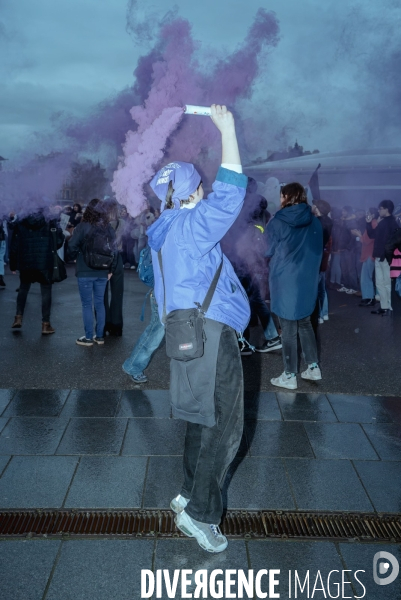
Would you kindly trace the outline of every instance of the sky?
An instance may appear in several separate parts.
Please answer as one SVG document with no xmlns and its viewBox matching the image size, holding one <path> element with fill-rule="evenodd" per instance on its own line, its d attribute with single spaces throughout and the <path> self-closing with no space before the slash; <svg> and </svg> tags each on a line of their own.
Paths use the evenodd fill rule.
<svg viewBox="0 0 401 600">
<path fill-rule="evenodd" d="M 352 148 L 400 146 L 401 112 L 401 94 L 399 85 L 401 4 L 398 0 L 342 0 L 302 0 L 203 0 L 199 3 L 179 0 L 172 6 L 161 0 L 145 4 L 131 0 L 0 0 L 0 155 L 13 161 L 27 148 L 33 151 L 47 133 L 51 136 L 54 117 L 61 114 L 86 119 L 98 103 L 111 98 L 135 82 L 133 72 L 141 55 L 146 54 L 155 42 L 155 26 L 171 8 L 192 24 L 193 38 L 199 42 L 198 57 L 206 69 L 211 60 L 229 55 L 243 42 L 259 8 L 274 11 L 279 22 L 279 43 L 260 54 L 260 72 L 254 84 L 252 97 L 241 101 L 239 113 L 243 120 L 252 119 L 258 123 L 258 135 L 250 141 L 255 156 L 293 144 L 296 138 L 308 150 L 334 151 Z"/>
</svg>

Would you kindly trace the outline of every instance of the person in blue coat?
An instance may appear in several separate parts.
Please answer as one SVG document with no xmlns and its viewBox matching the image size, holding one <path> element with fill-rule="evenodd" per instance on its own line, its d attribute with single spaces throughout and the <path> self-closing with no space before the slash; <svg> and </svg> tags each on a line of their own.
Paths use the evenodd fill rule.
<svg viewBox="0 0 401 600">
<path fill-rule="evenodd" d="M 171 501 L 171 508 L 177 513 L 175 519 L 178 528 L 189 537 L 195 537 L 202 548 L 213 553 L 222 552 L 227 546 L 227 540 L 218 528 L 223 513 L 222 488 L 227 470 L 238 450 L 243 430 L 243 374 L 236 331 L 241 334 L 249 322 L 250 312 L 248 299 L 230 263 L 221 250 L 220 241 L 235 221 L 243 205 L 248 179 L 242 172 L 233 116 L 224 106 L 211 105 L 212 120 L 221 133 L 222 143 L 222 164 L 218 171 L 212 193 L 205 199 L 200 175 L 192 164 L 183 162 L 170 163 L 157 172 L 150 185 L 162 203 L 160 218 L 147 230 L 148 242 L 151 247 L 155 281 L 155 295 L 161 320 L 173 310 L 194 308 L 197 303 L 202 304 L 217 271 L 222 266 L 213 298 L 206 312 L 204 325 L 205 339 L 203 356 L 187 361 L 171 359 L 170 376 L 170 393 L 173 417 L 187 420 L 187 428 L 184 451 L 184 481 L 180 494 Z M 159 250 L 162 260 L 159 264 Z"/>
<path fill-rule="evenodd" d="M 298 355 L 297 341 L 299 336 L 303 356 L 308 368 L 300 374 L 302 378 L 315 381 L 321 379 L 321 372 L 318 364 L 317 345 L 311 322 L 311 316 L 315 308 L 318 292 L 319 271 L 322 257 L 323 239 L 322 227 L 319 221 L 312 213 L 311 207 L 308 205 L 305 190 L 301 184 L 294 182 L 281 187 L 281 208 L 270 221 L 266 229 L 267 239 L 267 249 L 266 256 L 271 257 L 269 279 L 271 299 L 271 311 L 279 317 L 282 332 L 281 337 L 283 349 L 284 371 L 279 377 L 270 380 L 273 385 L 290 389 L 297 389 Z"/>
</svg>

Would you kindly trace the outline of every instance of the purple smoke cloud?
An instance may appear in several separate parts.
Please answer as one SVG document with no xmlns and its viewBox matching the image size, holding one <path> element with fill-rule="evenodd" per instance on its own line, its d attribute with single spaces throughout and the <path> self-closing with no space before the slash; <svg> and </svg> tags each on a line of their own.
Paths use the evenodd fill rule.
<svg viewBox="0 0 401 600">
<path fill-rule="evenodd" d="M 194 56 L 197 46 L 192 37 L 190 22 L 177 18 L 165 24 L 161 29 L 158 44 L 162 55 L 151 64 L 152 84 L 144 103 L 133 107 L 130 112 L 138 127 L 136 132 L 129 131 L 124 148 L 124 157 L 115 173 L 112 187 L 118 200 L 125 205 L 134 217 L 147 205 L 142 187 L 156 171 L 161 162 L 167 163 L 173 160 L 197 162 L 209 179 L 215 170 L 215 149 L 219 135 L 209 119 L 198 117 L 186 117 L 181 121 L 180 108 L 186 104 L 209 105 L 213 103 L 226 104 L 234 112 L 237 101 L 251 96 L 252 87 L 259 72 L 258 57 L 263 47 L 276 45 L 278 41 L 278 23 L 275 14 L 259 9 L 243 45 L 227 59 L 217 61 L 208 73 L 204 73 Z M 146 61 L 147 69 L 137 69 L 137 89 L 143 89 L 141 74 L 149 84 L 149 56 Z M 163 156 L 162 150 L 171 134 L 170 144 Z M 170 120 L 163 125 L 162 114 Z M 173 113 L 165 112 L 167 107 L 173 108 Z"/>
</svg>

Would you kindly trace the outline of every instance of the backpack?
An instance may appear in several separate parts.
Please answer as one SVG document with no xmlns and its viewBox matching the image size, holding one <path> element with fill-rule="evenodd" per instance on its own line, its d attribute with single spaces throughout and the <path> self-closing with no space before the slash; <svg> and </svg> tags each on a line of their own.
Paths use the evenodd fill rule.
<svg viewBox="0 0 401 600">
<path fill-rule="evenodd" d="M 114 260 L 115 250 L 115 240 L 111 233 L 109 228 L 106 229 L 94 226 L 91 230 L 86 240 L 84 252 L 84 261 L 89 268 L 97 270 L 109 270 Z"/>
<path fill-rule="evenodd" d="M 140 252 L 140 256 L 137 270 L 140 280 L 148 286 L 153 288 L 154 284 L 154 276 L 152 260 L 151 250 L 149 246 L 147 246 Z"/>
</svg>

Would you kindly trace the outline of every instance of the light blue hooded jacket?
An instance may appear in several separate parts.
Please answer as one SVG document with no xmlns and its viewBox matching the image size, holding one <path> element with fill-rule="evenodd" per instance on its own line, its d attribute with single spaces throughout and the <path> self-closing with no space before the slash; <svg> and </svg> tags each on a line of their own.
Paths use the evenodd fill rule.
<svg viewBox="0 0 401 600">
<path fill-rule="evenodd" d="M 161 216 L 147 231 L 148 241 L 152 251 L 152 257 L 155 279 L 155 295 L 161 319 L 163 314 L 164 292 L 157 253 L 161 248 L 166 296 L 166 314 L 177 309 L 194 308 L 196 302 L 203 303 L 213 278 L 223 257 L 223 268 L 210 306 L 205 317 L 229 325 L 238 332 L 242 332 L 248 324 L 250 316 L 249 302 L 246 294 L 240 283 L 228 258 L 223 255 L 219 242 L 234 222 L 242 207 L 247 185 L 247 177 L 242 174 L 220 167 L 211 194 L 192 209 L 164 210 Z"/>
</svg>

